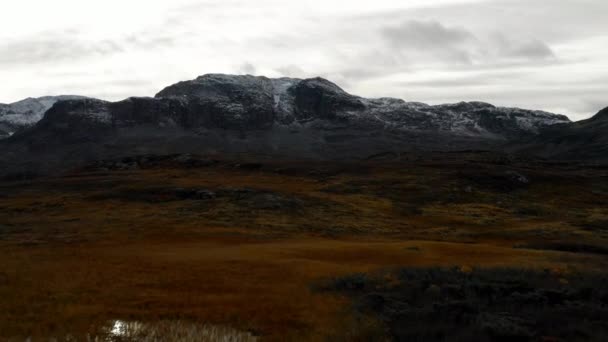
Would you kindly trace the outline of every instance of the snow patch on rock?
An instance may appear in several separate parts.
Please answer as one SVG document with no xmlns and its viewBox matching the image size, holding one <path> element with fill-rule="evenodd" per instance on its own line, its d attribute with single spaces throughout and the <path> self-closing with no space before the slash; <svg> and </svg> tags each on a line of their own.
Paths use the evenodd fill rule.
<svg viewBox="0 0 608 342">
<path fill-rule="evenodd" d="M 0 123 L 1 123 L 14 129 L 9 136 L 20 130 L 34 125 L 43 118 L 45 113 L 56 103 L 63 100 L 70 100 L 84 98 L 79 96 L 45 96 L 47 97 L 33 98 L 29 98 L 13 103 L 0 105 Z"/>
</svg>

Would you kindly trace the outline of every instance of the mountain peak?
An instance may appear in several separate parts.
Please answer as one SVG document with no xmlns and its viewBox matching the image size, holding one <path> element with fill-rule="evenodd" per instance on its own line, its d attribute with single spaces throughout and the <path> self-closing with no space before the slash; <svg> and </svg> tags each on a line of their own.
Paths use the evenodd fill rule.
<svg viewBox="0 0 608 342">
<path fill-rule="evenodd" d="M 207 80 L 214 79 L 221 80 L 225 80 L 252 79 L 259 79 L 261 78 L 266 79 L 266 77 L 264 76 L 257 76 L 246 74 L 234 74 L 214 73 L 208 73 L 199 76 L 194 80 Z"/>
</svg>

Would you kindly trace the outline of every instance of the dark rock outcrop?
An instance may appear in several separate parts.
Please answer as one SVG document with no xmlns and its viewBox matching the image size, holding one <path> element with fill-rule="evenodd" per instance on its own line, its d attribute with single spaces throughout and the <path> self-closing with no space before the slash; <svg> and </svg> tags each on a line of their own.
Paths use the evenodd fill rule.
<svg viewBox="0 0 608 342">
<path fill-rule="evenodd" d="M 183 122 L 184 126 L 191 127 L 201 126 L 227 129 L 237 129 L 241 130 L 265 128 L 271 126 L 274 121 L 273 85 L 270 79 L 264 77 L 244 76 L 232 76 L 213 74 L 199 77 L 192 81 L 181 82 L 166 88 L 156 95 L 156 100 L 171 99 L 181 99 L 186 101 L 188 114 Z"/>
<path fill-rule="evenodd" d="M 565 160 L 584 160 L 604 163 L 608 161 L 608 107 L 597 113 L 595 116 L 587 120 L 566 124 L 557 125 L 545 128 L 539 134 L 520 144 L 516 144 L 513 150 L 523 153 L 542 156 L 546 158 Z"/>
<path fill-rule="evenodd" d="M 177 98 L 165 98 L 161 99 L 149 98 L 139 98 L 133 97 L 122 101 L 110 104 L 108 109 L 113 127 L 129 127 L 141 125 L 150 125 L 164 127 L 189 126 L 188 106 L 187 101 Z"/>
<path fill-rule="evenodd" d="M 297 120 L 318 119 L 326 119 L 333 120 L 339 118 L 340 113 L 352 111 L 364 111 L 366 108 L 361 99 L 355 96 L 349 94 L 333 83 L 321 78 L 315 78 L 297 82 L 297 84 L 288 90 L 294 97 L 295 106 L 294 110 Z"/>
<path fill-rule="evenodd" d="M 0 139 L 6 138 L 22 130 L 32 126 L 42 119 L 45 112 L 54 104 L 59 101 L 74 99 L 81 99 L 84 97 L 67 95 L 65 96 L 51 96 L 36 98 L 29 98 L 10 104 L 0 104 Z"/>
<path fill-rule="evenodd" d="M 46 150 L 61 145 L 83 144 L 81 143 L 91 142 L 95 143 L 107 137 L 111 134 L 112 122 L 112 117 L 110 113 L 110 102 L 93 99 L 79 99 L 75 100 L 67 100 L 58 102 L 46 112 L 44 118 L 37 123 L 34 127 L 25 130 L 12 136 L 7 142 L 25 142 L 29 146 L 30 150 Z"/>
</svg>

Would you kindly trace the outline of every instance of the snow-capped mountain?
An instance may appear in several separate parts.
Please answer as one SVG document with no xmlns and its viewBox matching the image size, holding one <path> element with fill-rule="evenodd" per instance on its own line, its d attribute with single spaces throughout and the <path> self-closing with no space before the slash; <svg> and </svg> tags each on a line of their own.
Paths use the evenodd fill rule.
<svg viewBox="0 0 608 342">
<path fill-rule="evenodd" d="M 88 98 L 59 99 L 47 110 L 52 101 L 29 105 L 21 104 L 20 111 L 3 106 L 3 122 L 29 124 L 39 120 L 33 127 L 0 142 L 0 164 L 11 165 L 17 162 L 50 168 L 54 165 L 58 168 L 84 161 L 130 155 L 184 153 L 240 153 L 297 158 L 330 159 L 356 159 L 379 155 L 432 151 L 485 150 L 504 151 L 516 142 L 530 141 L 550 128 L 573 125 L 566 116 L 539 111 L 498 107 L 482 102 L 464 102 L 453 104 L 433 105 L 390 98 L 369 99 L 349 94 L 332 82 L 321 78 L 304 79 L 282 78 L 275 79 L 245 75 L 210 74 L 166 87 L 154 97 L 133 97 L 116 103 Z"/>
<path fill-rule="evenodd" d="M 75 114 L 117 125 L 131 125 L 139 123 L 180 126 L 189 129 L 210 128 L 233 129 L 244 131 L 280 126 L 296 129 L 313 125 L 317 127 L 340 125 L 369 130 L 374 129 L 408 132 L 437 132 L 470 137 L 482 137 L 490 139 L 508 139 L 527 134 L 535 134 L 544 127 L 570 121 L 567 117 L 539 111 L 533 111 L 514 108 L 502 108 L 480 102 L 466 102 L 433 106 L 417 102 L 409 102 L 392 98 L 368 99 L 349 94 L 333 83 L 322 78 L 304 79 L 283 78 L 275 79 L 245 75 L 208 74 L 189 81 L 181 82 L 168 87 L 157 94 L 154 99 L 131 98 L 117 103 L 107 103 L 94 113 L 86 110 L 86 104 L 92 102 L 73 96 L 32 98 L 0 107 L 0 121 L 8 135 L 17 130 L 37 123 L 56 102 L 67 100 L 81 100 L 84 110 Z M 152 115 L 158 122 L 149 122 Z"/>
<path fill-rule="evenodd" d="M 524 134 L 536 134 L 541 128 L 555 124 L 571 122 L 566 116 L 539 111 L 524 110 L 516 108 L 502 108 L 480 102 L 467 102 L 433 106 L 422 103 L 405 101 L 391 98 L 367 99 L 349 94 L 333 83 L 322 78 L 306 79 L 292 79 L 288 78 L 272 79 L 262 77 L 213 74 L 202 76 L 194 80 L 179 83 L 168 87 L 155 96 L 158 101 L 165 99 L 182 99 L 195 114 L 211 119 L 206 124 L 227 128 L 247 129 L 271 125 L 306 125 L 309 121 L 322 120 L 338 123 L 348 123 L 352 127 L 378 128 L 405 131 L 442 132 L 459 135 L 502 139 Z"/>
<path fill-rule="evenodd" d="M 78 96 L 50 96 L 35 98 L 29 98 L 10 104 L 0 104 L 0 138 L 7 137 L 24 128 L 30 127 L 40 121 L 44 115 L 44 113 L 54 105 L 57 101 L 68 100 L 81 99 L 84 97 Z"/>
</svg>

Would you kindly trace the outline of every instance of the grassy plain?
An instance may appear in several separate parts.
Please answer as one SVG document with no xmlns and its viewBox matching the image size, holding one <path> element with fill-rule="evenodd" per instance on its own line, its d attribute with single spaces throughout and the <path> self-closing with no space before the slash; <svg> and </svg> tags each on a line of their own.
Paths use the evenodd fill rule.
<svg viewBox="0 0 608 342">
<path fill-rule="evenodd" d="M 212 161 L 201 157 L 135 158 L 131 168 L 102 164 L 54 177 L 0 182 L 0 338 L 40 338 L 99 334 L 111 320 L 151 322 L 172 320 L 231 327 L 270 340 L 367 340 L 383 331 L 382 323 L 354 311 L 350 296 L 316 289 L 317 283 L 357 273 L 414 267 L 455 266 L 461 269 L 503 267 L 570 272 L 595 272 L 608 266 L 604 252 L 608 239 L 608 168 L 524 161 L 485 153 L 455 153 L 405 156 L 399 161 L 364 161 L 355 163 L 297 162 L 238 159 Z"/>
</svg>

